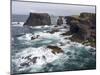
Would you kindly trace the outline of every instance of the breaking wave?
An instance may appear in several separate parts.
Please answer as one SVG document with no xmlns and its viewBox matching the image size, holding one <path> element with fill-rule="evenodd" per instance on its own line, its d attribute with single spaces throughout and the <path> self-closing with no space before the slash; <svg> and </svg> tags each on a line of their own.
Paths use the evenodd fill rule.
<svg viewBox="0 0 100 75">
<path fill-rule="evenodd" d="M 65 31 L 63 30 L 62 30 L 58 32 L 53 33 L 53 34 L 48 32 L 45 30 L 34 33 L 26 33 L 23 35 L 17 37 L 13 37 L 12 42 L 12 73 L 28 73 L 33 72 L 31 73 L 40 72 L 47 72 L 60 71 L 64 71 L 79 70 L 90 69 L 94 69 L 96 65 L 95 66 L 96 60 L 96 53 L 95 48 L 94 48 L 90 46 L 85 46 L 80 43 L 70 41 L 69 39 L 63 39 L 66 37 L 59 35 Z M 54 54 L 51 49 L 47 47 L 48 45 L 60 47 L 63 52 Z M 49 27 L 49 29 L 52 29 L 53 27 L 52 25 L 51 27 L 46 25 L 46 26 L 43 27 Z M 37 29 L 42 28 L 40 27 L 34 27 Z M 34 36 L 35 38 L 33 41 L 32 38 L 30 38 Z M 66 36 L 67 38 L 71 37 L 71 34 L 70 36 Z M 39 37 L 36 36 L 38 35 Z"/>
</svg>

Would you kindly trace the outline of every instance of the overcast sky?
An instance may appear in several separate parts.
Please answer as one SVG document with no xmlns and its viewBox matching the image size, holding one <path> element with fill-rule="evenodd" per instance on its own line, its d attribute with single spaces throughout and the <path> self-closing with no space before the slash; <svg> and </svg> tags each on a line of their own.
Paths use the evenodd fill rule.
<svg viewBox="0 0 100 75">
<path fill-rule="evenodd" d="M 95 13 L 95 6 L 87 6 L 73 5 L 69 5 L 65 4 L 67 5 L 63 4 L 53 4 L 43 3 L 29 2 L 24 2 L 12 1 L 12 14 L 20 14 L 27 15 L 31 12 L 40 13 L 47 13 L 52 14 L 57 16 L 62 15 L 64 16 L 67 15 L 65 16 L 70 15 L 77 15 L 82 12 L 90 12 Z"/>
</svg>

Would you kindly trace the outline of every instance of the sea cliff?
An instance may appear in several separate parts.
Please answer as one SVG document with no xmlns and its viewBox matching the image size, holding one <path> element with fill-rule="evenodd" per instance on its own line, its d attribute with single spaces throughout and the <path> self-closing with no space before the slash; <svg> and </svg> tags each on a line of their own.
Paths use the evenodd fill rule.
<svg viewBox="0 0 100 75">
<path fill-rule="evenodd" d="M 94 47 L 95 47 L 96 41 L 96 14 L 94 13 L 80 13 L 80 15 L 72 16 L 67 16 L 65 17 L 66 21 L 66 22 L 70 27 L 70 31 L 67 33 L 65 34 L 72 34 L 73 35 L 70 39 L 73 41 L 82 43 L 86 45 L 90 45 Z"/>
</svg>

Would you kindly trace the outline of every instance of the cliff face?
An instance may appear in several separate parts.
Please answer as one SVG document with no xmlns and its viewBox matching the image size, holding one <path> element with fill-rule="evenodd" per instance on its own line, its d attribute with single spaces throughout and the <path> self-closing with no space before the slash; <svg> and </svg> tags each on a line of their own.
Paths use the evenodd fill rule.
<svg viewBox="0 0 100 75">
<path fill-rule="evenodd" d="M 68 25 L 69 23 L 70 27 L 70 33 L 73 34 L 72 38 L 71 39 L 75 41 L 82 42 L 88 40 L 94 42 L 92 41 L 96 39 L 96 14 L 92 13 L 82 13 L 78 16 L 66 16 L 65 18 Z"/>
<path fill-rule="evenodd" d="M 27 20 L 24 24 L 24 25 L 31 26 L 44 25 L 50 25 L 51 24 L 51 20 L 49 15 L 46 13 L 30 13 L 30 14 Z"/>
</svg>

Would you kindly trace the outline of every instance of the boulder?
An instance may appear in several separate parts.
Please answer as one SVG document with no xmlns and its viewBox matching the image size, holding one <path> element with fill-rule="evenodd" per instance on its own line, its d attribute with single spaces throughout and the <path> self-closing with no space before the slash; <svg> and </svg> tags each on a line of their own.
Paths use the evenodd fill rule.
<svg viewBox="0 0 100 75">
<path fill-rule="evenodd" d="M 32 63 L 33 61 L 33 64 L 37 62 L 36 61 L 38 57 L 33 57 L 31 60 Z"/>
<path fill-rule="evenodd" d="M 71 35 L 70 31 L 66 32 L 65 32 L 59 35 L 68 36 L 66 35 Z"/>
<path fill-rule="evenodd" d="M 32 55 L 29 55 L 24 58 L 29 60 Z"/>
<path fill-rule="evenodd" d="M 49 14 L 47 13 L 30 13 L 30 14 L 27 20 L 24 24 L 24 25 L 31 26 L 46 25 L 50 25 L 51 24 L 51 20 Z"/>
<path fill-rule="evenodd" d="M 21 63 L 20 66 L 29 66 L 29 62 L 23 62 L 25 63 Z"/>
<path fill-rule="evenodd" d="M 59 53 L 63 53 L 63 50 L 60 48 L 56 46 L 52 46 L 50 45 L 46 47 L 52 49 L 52 53 L 54 54 Z"/>
<path fill-rule="evenodd" d="M 51 29 L 53 30 L 49 31 L 49 33 L 54 34 L 52 33 L 59 32 L 59 29 Z"/>
</svg>

